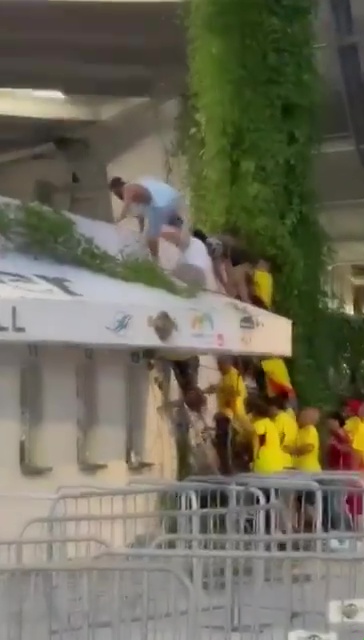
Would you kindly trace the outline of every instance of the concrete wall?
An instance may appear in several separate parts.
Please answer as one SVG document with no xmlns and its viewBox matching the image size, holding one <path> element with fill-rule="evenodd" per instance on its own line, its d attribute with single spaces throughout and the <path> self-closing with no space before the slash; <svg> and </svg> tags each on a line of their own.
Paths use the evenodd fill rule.
<svg viewBox="0 0 364 640">
<path fill-rule="evenodd" d="M 37 432 L 33 454 L 36 464 L 54 467 L 51 472 L 41 477 L 31 477 L 22 475 L 19 464 L 19 441 L 22 431 L 22 421 L 20 397 L 20 368 L 28 362 L 27 349 L 14 346 L 0 348 L 0 507 L 2 515 L 1 538 L 18 534 L 25 519 L 45 514 L 50 506 L 50 499 L 45 497 L 54 492 L 61 486 L 81 485 L 105 487 L 122 487 L 137 474 L 128 470 L 126 462 L 127 429 L 132 427 L 143 459 L 153 463 L 152 469 L 146 473 L 155 477 L 174 478 L 176 470 L 176 459 L 173 436 L 168 424 L 157 409 L 161 402 L 161 395 L 153 380 L 155 375 L 149 373 L 144 364 L 136 365 L 139 369 L 131 389 L 127 384 L 130 361 L 130 353 L 118 351 L 100 351 L 95 354 L 97 366 L 96 393 L 97 419 L 89 441 L 89 460 L 107 463 L 107 468 L 94 474 L 83 473 L 77 465 L 77 422 L 79 414 L 75 372 L 77 364 L 83 356 L 83 350 L 68 348 L 40 348 L 39 357 L 42 367 L 42 418 L 39 426 L 34 428 Z M 130 425 L 129 420 L 130 410 L 136 407 L 139 420 Z M 93 504 L 92 510 L 96 514 L 101 506 Z M 134 530 L 139 532 L 143 527 L 142 521 Z M 33 529 L 33 535 L 39 535 L 40 529 Z M 141 504 L 138 508 L 145 509 L 146 505 Z M 25 492 L 29 497 L 20 497 Z M 91 532 L 95 533 L 95 525 Z"/>
<path fill-rule="evenodd" d="M 49 181 L 55 185 L 59 190 L 55 197 L 54 207 L 68 208 L 71 203 L 69 187 L 67 191 L 63 188 L 71 183 L 71 169 L 61 155 L 57 154 L 52 158 L 32 160 L 34 159 L 26 159 L 0 164 L 0 191 L 1 195 L 28 201 L 35 198 L 35 188 L 36 182 L 38 179 Z"/>
<path fill-rule="evenodd" d="M 45 202 L 55 208 L 67 210 L 92 218 L 98 219 L 111 220 L 111 206 L 107 183 L 106 167 L 97 157 L 82 149 L 77 148 L 66 154 L 60 153 L 55 150 L 48 153 L 50 157 L 35 159 L 27 158 L 5 163 L 0 163 L 0 194 L 6 196 L 28 201 L 39 199 L 37 188 L 39 181 L 51 183 L 51 202 Z M 72 179 L 73 174 L 77 175 L 79 182 L 73 184 Z"/>
</svg>

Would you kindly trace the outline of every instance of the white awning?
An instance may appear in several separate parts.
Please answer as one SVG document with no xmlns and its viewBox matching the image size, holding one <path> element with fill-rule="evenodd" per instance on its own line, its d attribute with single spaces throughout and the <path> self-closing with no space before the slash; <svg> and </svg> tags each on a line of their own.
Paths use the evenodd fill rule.
<svg viewBox="0 0 364 640">
<path fill-rule="evenodd" d="M 0 342 L 7 342 L 77 344 L 118 348 L 165 349 L 187 352 L 230 352 L 250 354 L 271 354 L 285 356 L 291 355 L 291 322 L 277 315 L 233 301 L 219 294 L 203 293 L 194 298 L 186 299 L 162 291 L 137 284 L 126 283 L 80 269 L 33 258 L 20 254 L 9 252 L 0 257 Z M 166 342 L 159 339 L 153 327 L 153 320 L 162 312 L 167 312 L 176 324 L 171 336 Z"/>
</svg>

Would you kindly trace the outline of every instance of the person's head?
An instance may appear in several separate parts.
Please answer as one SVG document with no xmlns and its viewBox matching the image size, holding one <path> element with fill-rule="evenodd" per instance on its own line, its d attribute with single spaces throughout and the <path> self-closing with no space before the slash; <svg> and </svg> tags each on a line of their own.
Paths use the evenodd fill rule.
<svg viewBox="0 0 364 640">
<path fill-rule="evenodd" d="M 257 258 L 256 258 L 254 262 L 254 266 L 256 270 L 270 272 L 271 270 L 271 266 L 270 261 L 265 257 L 261 256 Z"/>
<path fill-rule="evenodd" d="M 269 408 L 270 416 L 275 417 L 280 413 L 287 410 L 288 402 L 288 394 L 282 393 L 275 396 L 271 397 L 267 399 L 267 403 Z"/>
<path fill-rule="evenodd" d="M 194 229 L 192 233 L 193 237 L 199 240 L 205 244 L 207 243 L 208 237 L 206 233 L 202 230 L 197 228 L 198 229 Z"/>
<path fill-rule="evenodd" d="M 270 409 L 267 402 L 267 399 L 260 396 L 251 396 L 246 400 L 245 405 L 247 413 L 252 414 L 254 418 L 258 419 L 270 417 Z"/>
<path fill-rule="evenodd" d="M 110 180 L 109 185 L 109 189 L 111 193 L 116 196 L 119 200 L 123 200 L 123 193 L 126 183 L 121 177 L 117 176 L 115 176 Z"/>
<path fill-rule="evenodd" d="M 355 417 L 359 416 L 360 411 L 361 413 L 361 408 L 363 404 L 362 400 L 356 399 L 350 399 L 346 401 L 346 402 L 343 409 L 344 415 L 348 418 Z"/>
<path fill-rule="evenodd" d="M 191 387 L 184 392 L 184 401 L 186 405 L 189 409 L 195 413 L 201 413 L 206 406 L 207 402 L 206 397 L 202 391 L 198 386 L 193 386 L 195 387 Z"/>
<path fill-rule="evenodd" d="M 261 309 L 269 311 L 267 310 L 269 310 L 267 306 L 262 300 L 261 298 L 254 293 L 251 293 L 250 296 L 250 300 L 249 300 L 251 304 Z"/>
<path fill-rule="evenodd" d="M 216 262 L 221 260 L 224 256 L 224 250 L 225 252 L 224 246 L 221 240 L 217 238 L 213 237 L 208 237 L 204 243 L 210 257 L 212 261 Z"/>
<path fill-rule="evenodd" d="M 303 409 L 302 409 L 298 415 L 298 426 L 301 428 L 311 425 L 316 426 L 319 420 L 320 416 L 320 411 L 313 407 L 308 407 Z"/>
<path fill-rule="evenodd" d="M 359 405 L 357 414 L 360 419 L 363 420 L 364 418 L 364 402 L 361 401 L 360 405 Z"/>
<path fill-rule="evenodd" d="M 235 367 L 243 377 L 254 377 L 256 372 L 256 366 L 254 362 L 254 359 L 246 356 L 236 356 L 234 359 L 234 365 Z"/>
<path fill-rule="evenodd" d="M 342 430 L 345 425 L 345 418 L 340 411 L 333 411 L 328 413 L 326 417 L 326 421 L 327 427 L 331 435 L 335 435 L 337 433 Z"/>
<path fill-rule="evenodd" d="M 233 357 L 228 355 L 222 355 L 217 358 L 217 365 L 219 372 L 223 375 L 229 372 L 229 371 L 233 365 Z"/>
</svg>

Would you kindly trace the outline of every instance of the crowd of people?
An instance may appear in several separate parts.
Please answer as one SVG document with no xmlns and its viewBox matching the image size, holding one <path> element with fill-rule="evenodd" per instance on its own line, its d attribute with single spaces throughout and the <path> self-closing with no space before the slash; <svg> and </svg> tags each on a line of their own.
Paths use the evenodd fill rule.
<svg viewBox="0 0 364 640">
<path fill-rule="evenodd" d="M 273 393 L 271 373 L 275 366 L 280 367 L 279 359 L 273 358 L 255 361 L 225 356 L 217 359 L 220 378 L 217 384 L 203 389 L 197 386 L 185 389 L 184 402 L 192 414 L 199 417 L 199 429 L 204 441 L 204 446 L 211 445 L 214 455 L 210 462 L 210 473 L 214 471 L 226 475 L 248 472 L 263 474 L 296 473 L 319 480 L 321 470 L 356 472 L 364 471 L 364 401 L 349 401 L 341 410 L 321 414 L 317 408 L 309 407 L 293 410 L 289 392 Z M 326 504 L 326 528 L 349 531 L 363 528 L 363 488 L 353 477 L 352 489 L 346 492 L 330 492 L 330 505 Z M 291 496 L 289 508 L 292 515 L 292 526 L 302 531 L 304 522 L 308 522 L 311 531 L 315 515 L 315 494 L 307 490 L 304 495 L 303 506 L 299 495 Z M 207 397 L 215 393 L 217 409 L 212 421 L 207 410 Z M 251 384 L 254 371 L 256 376 L 255 385 Z M 286 385 L 290 377 L 287 371 Z"/>
<path fill-rule="evenodd" d="M 364 401 L 349 402 L 342 410 L 323 415 L 314 407 L 300 407 L 285 363 L 281 358 L 269 357 L 258 359 L 222 356 L 216 360 L 220 376 L 218 383 L 203 389 L 198 385 L 198 357 L 173 362 L 172 366 L 182 392 L 183 402 L 194 417 L 198 416 L 205 445 L 209 439 L 214 451 L 214 465 L 219 473 L 227 475 L 239 472 L 253 471 L 262 475 L 294 471 L 304 474 L 316 474 L 323 469 L 353 471 L 364 470 Z M 146 234 L 146 242 L 152 258 L 158 260 L 160 238 L 177 245 L 186 263 L 195 268 L 191 275 L 203 287 L 206 259 L 212 265 L 214 276 L 221 289 L 229 296 L 265 309 L 272 309 L 274 294 L 274 282 L 270 261 L 261 256 L 255 257 L 232 236 L 210 237 L 201 229 L 190 229 L 183 214 L 183 199 L 180 193 L 168 184 L 153 178 L 142 178 L 130 183 L 116 176 L 109 184 L 110 190 L 123 204 L 120 220 L 131 214 L 137 217 L 140 231 Z M 354 490 L 331 506 L 333 514 L 340 512 L 339 516 L 346 529 L 361 525 L 363 506 L 361 493 Z M 207 415 L 207 397 L 215 395 L 217 411 L 211 420 Z M 316 497 L 306 493 L 304 518 L 309 518 Z M 295 512 L 291 497 L 290 509 Z M 293 502 L 299 501 L 297 494 Z"/>
<path fill-rule="evenodd" d="M 113 177 L 109 184 L 110 191 L 123 205 L 118 220 L 118 225 L 128 216 L 135 217 L 152 259 L 159 261 L 159 246 L 162 239 L 176 246 L 180 253 L 180 258 L 173 274 L 179 279 L 190 282 L 203 288 L 207 287 L 206 275 L 212 266 L 213 275 L 221 291 L 232 297 L 269 309 L 272 302 L 272 278 L 269 261 L 260 257 L 255 257 L 232 236 L 210 237 L 201 229 L 191 229 L 184 211 L 182 196 L 177 190 L 162 181 L 150 177 L 140 178 L 132 182 L 126 182 L 120 177 Z"/>
</svg>

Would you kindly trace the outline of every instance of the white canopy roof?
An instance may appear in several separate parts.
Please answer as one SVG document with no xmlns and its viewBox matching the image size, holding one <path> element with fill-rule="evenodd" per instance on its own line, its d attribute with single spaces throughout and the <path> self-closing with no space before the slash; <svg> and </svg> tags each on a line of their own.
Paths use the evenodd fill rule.
<svg viewBox="0 0 364 640">
<path fill-rule="evenodd" d="M 187 299 L 138 284 L 124 282 L 78 268 L 58 264 L 46 259 L 40 259 L 7 250 L 0 250 L 0 342 L 79 344 L 96 347 L 144 349 L 162 349 L 187 353 L 231 352 L 255 355 L 268 354 L 284 356 L 291 356 L 291 322 L 287 319 L 251 306 L 234 301 L 220 294 L 204 292 L 193 298 Z M 176 325 L 169 339 L 163 342 L 154 330 L 153 322 L 160 312 L 167 312 Z M 101 224 L 111 239 L 115 236 L 115 227 L 111 224 L 88 221 L 85 229 L 85 220 L 81 219 L 82 233 L 92 236 L 97 242 L 97 229 Z"/>
</svg>

